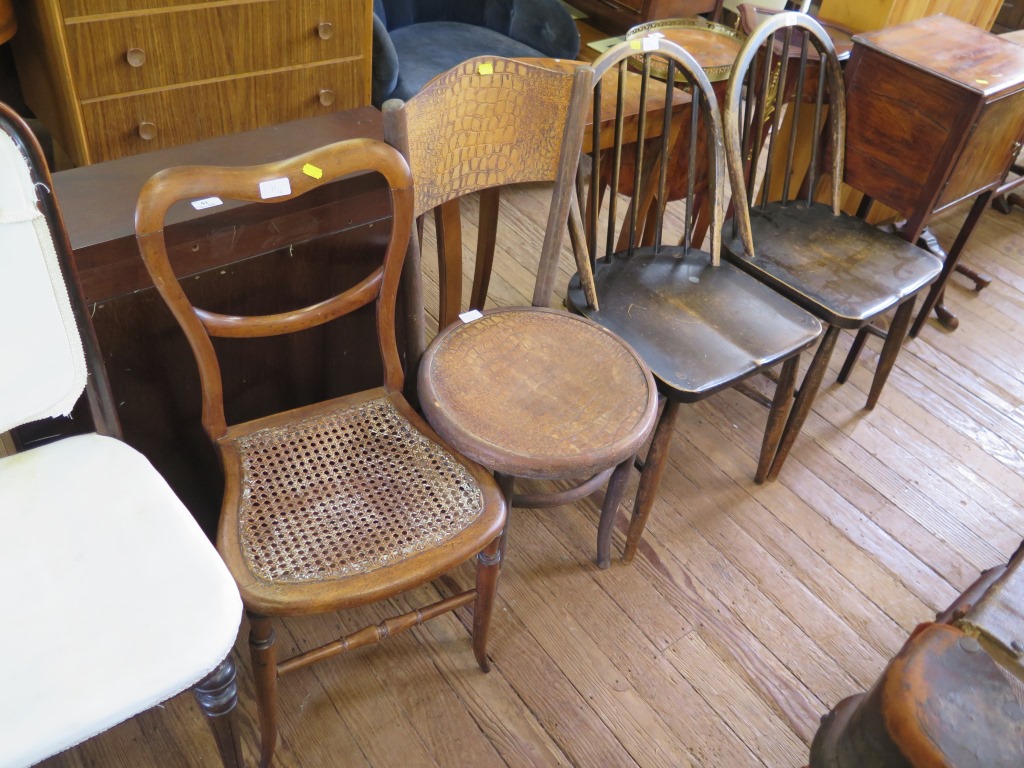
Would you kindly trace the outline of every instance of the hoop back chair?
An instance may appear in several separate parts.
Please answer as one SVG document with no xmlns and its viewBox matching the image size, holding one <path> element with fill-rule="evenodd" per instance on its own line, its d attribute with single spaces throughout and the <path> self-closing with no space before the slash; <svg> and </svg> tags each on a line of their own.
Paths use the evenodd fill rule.
<svg viewBox="0 0 1024 768">
<path fill-rule="evenodd" d="M 511 506 L 551 508 L 591 494 L 608 482 L 598 534 L 598 565 L 607 566 L 614 517 L 634 455 L 653 427 L 657 395 L 650 372 L 634 351 L 619 338 L 586 319 L 549 307 L 581 149 L 587 95 L 590 91 L 590 68 L 583 66 L 557 71 L 497 57 L 480 57 L 448 71 L 406 103 L 385 103 L 385 134 L 407 154 L 415 181 L 417 214 L 468 193 L 531 180 L 555 183 L 530 307 L 492 309 L 451 322 L 435 337 L 418 370 L 418 395 L 428 421 L 451 445 L 495 472 Z M 573 480 L 573 487 L 566 492 L 512 495 L 516 477 L 543 480 Z"/>
<path fill-rule="evenodd" d="M 802 383 L 767 478 L 776 478 L 812 405 L 842 328 L 858 331 L 838 378 L 845 383 L 869 333 L 885 337 L 865 408 L 873 409 L 904 341 L 918 293 L 937 278 L 941 268 L 939 260 L 927 252 L 840 210 L 846 123 L 845 96 L 841 70 L 833 44 L 821 26 L 807 15 L 788 11 L 768 19 L 749 36 L 734 67 L 725 104 L 726 138 L 735 209 L 749 209 L 750 228 L 740 226 L 743 216 L 736 215 L 724 244 L 729 260 L 821 319 L 827 327 Z M 797 190 L 791 183 L 792 163 L 800 140 L 811 142 L 811 160 L 807 175 Z M 778 130 L 786 110 L 793 110 L 793 126 L 801 126 L 800 111 L 813 110 L 810 136 L 795 130 L 784 140 Z M 775 153 L 786 153 L 780 199 L 770 199 Z M 829 204 L 815 202 L 815 192 L 824 175 L 830 176 Z M 873 323 L 892 310 L 896 311 L 886 332 Z M 763 158 L 766 170 L 758 191 L 758 174 Z"/>
<path fill-rule="evenodd" d="M 599 306 L 588 300 L 579 274 L 570 281 L 568 306 L 625 338 L 652 367 L 664 405 L 641 474 L 624 554 L 626 562 L 634 558 L 665 468 L 680 404 L 696 402 L 781 364 L 782 368 L 774 398 L 756 397 L 770 408 L 755 479 L 761 482 L 773 456 L 791 403 L 800 353 L 821 336 L 821 324 L 812 316 L 734 266 L 719 261 L 723 217 L 726 209 L 725 160 L 721 117 L 712 85 L 696 60 L 673 42 L 648 37 L 640 54 L 626 42 L 606 52 L 595 62 L 594 125 L 600 125 L 605 89 L 615 89 L 619 96 L 615 103 L 616 140 L 611 151 L 591 153 L 589 187 L 584 193 L 583 223 L 573 217 L 570 230 L 574 248 L 585 255 L 576 259 L 592 270 Z M 681 85 L 689 89 L 692 99 L 688 109 L 679 115 L 660 114 L 661 131 L 650 131 L 643 123 L 648 112 L 643 102 L 657 88 L 670 93 Z M 601 200 L 602 178 L 611 177 L 610 190 L 620 189 L 622 142 L 637 139 L 629 199 L 612 194 Z M 639 126 L 634 135 L 625 135 L 623 116 L 627 77 L 643 77 Z M 695 239 L 701 213 L 698 192 L 710 199 L 711 219 L 707 251 Z M 676 184 L 686 189 L 686 203 L 665 204 L 665 189 L 674 174 Z"/>
<path fill-rule="evenodd" d="M 165 170 L 149 180 L 142 190 L 136 213 L 136 230 L 143 257 L 156 286 L 182 328 L 195 355 L 202 382 L 202 424 L 219 453 L 226 478 L 217 546 L 238 584 L 251 625 L 250 644 L 261 730 L 261 766 L 270 764 L 277 740 L 277 677 L 318 660 L 368 645 L 464 605 L 473 604 L 473 648 L 480 667 L 487 672 L 486 645 L 498 571 L 497 540 L 505 519 L 505 505 L 497 486 L 484 470 L 451 451 L 401 395 L 404 380 L 395 333 L 396 296 L 412 223 L 412 181 L 402 155 L 380 141 L 357 139 L 331 145 L 285 161 L 243 168 L 184 167 Z M 246 317 L 221 314 L 193 307 L 179 283 L 169 262 L 163 228 L 166 212 L 175 201 L 212 197 L 262 203 L 288 200 L 342 177 L 367 170 L 382 175 L 390 187 L 392 224 L 382 264 L 354 286 L 309 306 L 275 314 Z M 226 423 L 220 370 L 212 338 L 254 338 L 302 331 L 374 304 L 385 381 L 377 388 L 230 426 Z M 271 617 L 335 611 L 385 599 L 432 580 L 476 556 L 476 586 L 278 663 Z M 267 183 L 279 187 L 266 200 Z"/>
<path fill-rule="evenodd" d="M 237 590 L 220 557 L 191 516 L 150 463 L 121 440 L 118 419 L 44 158 L 28 127 L 8 106 L 0 104 L 0 427 L 0 432 L 70 412 L 85 388 L 95 430 L 0 458 L 0 576 L 5 582 L 5 626 L 0 646 L 5 663 L 0 675 L 0 765 L 29 765 L 73 746 L 192 687 L 214 730 L 225 765 L 242 766 L 235 720 L 235 669 L 228 656 L 237 635 L 242 610 Z"/>
</svg>

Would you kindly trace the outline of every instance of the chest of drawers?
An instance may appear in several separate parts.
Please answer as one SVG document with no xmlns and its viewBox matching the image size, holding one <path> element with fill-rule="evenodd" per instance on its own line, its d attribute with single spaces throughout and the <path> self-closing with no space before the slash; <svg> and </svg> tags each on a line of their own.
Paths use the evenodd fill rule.
<svg viewBox="0 0 1024 768">
<path fill-rule="evenodd" d="M 46 125 L 71 164 L 84 165 L 368 104 L 370 91 L 371 6 L 367 0 L 87 0 L 18 0 L 19 33 L 15 37 L 15 57 L 27 104 Z"/>
</svg>

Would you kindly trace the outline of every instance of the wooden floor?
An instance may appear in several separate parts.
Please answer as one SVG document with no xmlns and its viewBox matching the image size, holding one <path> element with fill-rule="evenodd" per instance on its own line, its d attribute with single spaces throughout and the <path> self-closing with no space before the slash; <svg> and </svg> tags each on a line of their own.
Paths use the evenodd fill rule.
<svg viewBox="0 0 1024 768">
<path fill-rule="evenodd" d="M 593 565 L 599 498 L 548 511 L 515 510 L 490 647 L 494 667 L 488 676 L 478 671 L 469 646 L 466 614 L 450 615 L 378 646 L 313 666 L 282 679 L 282 730 L 276 766 L 396 766 L 803 766 L 819 718 L 843 697 L 869 686 L 917 623 L 928 620 L 985 568 L 1004 561 L 1024 536 L 1024 210 L 1005 216 L 989 210 L 970 244 L 969 259 L 996 277 L 991 287 L 975 294 L 958 278 L 947 299 L 962 321 L 955 334 L 931 324 L 904 349 L 876 410 L 861 411 L 879 350 L 875 339 L 849 383 L 838 387 L 833 370 L 778 482 L 757 487 L 752 480 L 765 411 L 739 394 L 725 393 L 682 411 L 670 463 L 636 562 L 600 571 Z M 216 766 L 212 738 L 189 695 L 182 695 L 47 763 L 51 766 Z M 505 197 L 492 295 L 495 304 L 527 303 L 545 209 L 545 190 L 527 187 Z M 370 608 L 346 614 L 289 620 L 278 625 L 280 647 L 289 653 L 383 616 L 384 610 Z M 255 764 L 254 704 L 244 640 L 237 646 L 246 755 Z M 396 602 L 400 611 L 432 598 L 432 586 Z M 941 241 L 949 245 L 959 216 L 953 215 L 936 227 Z M 564 287 L 572 261 L 566 256 L 559 284 Z M 428 289 L 428 309 L 436 308 L 436 289 Z M 621 552 L 623 517 L 614 544 Z"/>
</svg>

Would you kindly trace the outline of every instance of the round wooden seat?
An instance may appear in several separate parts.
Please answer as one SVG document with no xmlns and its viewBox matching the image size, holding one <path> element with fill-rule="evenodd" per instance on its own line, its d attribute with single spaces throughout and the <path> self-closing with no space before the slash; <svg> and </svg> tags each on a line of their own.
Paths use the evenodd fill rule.
<svg viewBox="0 0 1024 768">
<path fill-rule="evenodd" d="M 561 311 L 541 308 L 489 309 L 478 320 L 450 325 L 437 336 L 424 357 L 419 372 L 419 393 L 424 412 L 431 425 L 457 450 L 500 473 L 519 477 L 548 478 L 584 476 L 612 468 L 634 454 L 653 427 L 658 397 L 653 378 L 640 357 L 617 336 L 586 319 Z"/>
</svg>

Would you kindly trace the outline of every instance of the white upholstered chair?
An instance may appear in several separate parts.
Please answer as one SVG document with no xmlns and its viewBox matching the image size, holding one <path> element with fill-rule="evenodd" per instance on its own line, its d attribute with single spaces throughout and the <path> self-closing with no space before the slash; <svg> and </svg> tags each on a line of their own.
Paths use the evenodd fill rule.
<svg viewBox="0 0 1024 768">
<path fill-rule="evenodd" d="M 242 765 L 233 709 L 238 696 L 229 655 L 240 623 L 241 601 L 232 577 L 198 525 L 147 459 L 118 439 L 119 425 L 73 265 L 45 163 L 28 129 L 15 114 L 0 103 L 0 433 L 34 421 L 69 413 L 85 387 L 97 432 L 68 437 L 0 459 L 0 581 L 3 585 L 3 627 L 0 643 L 0 768 L 29 765 L 77 744 L 193 686 L 211 723 L 225 764 Z"/>
</svg>

